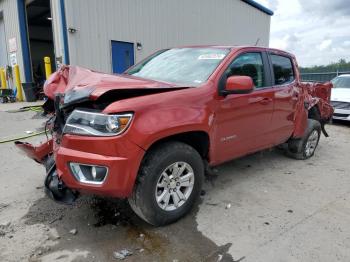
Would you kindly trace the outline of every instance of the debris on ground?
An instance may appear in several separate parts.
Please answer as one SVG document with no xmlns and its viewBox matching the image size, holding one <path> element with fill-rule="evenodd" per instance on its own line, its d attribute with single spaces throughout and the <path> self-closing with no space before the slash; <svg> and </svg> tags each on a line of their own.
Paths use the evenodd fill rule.
<svg viewBox="0 0 350 262">
<path fill-rule="evenodd" d="M 63 216 L 62 214 L 57 217 L 50 221 L 49 220 L 49 224 L 53 224 L 55 222 L 59 220 L 62 220 Z"/>
<path fill-rule="evenodd" d="M 12 235 L 8 235 L 9 233 L 13 233 L 14 231 L 13 227 L 10 222 L 4 222 L 0 224 L 0 237 L 3 237 L 7 235 L 10 238 L 14 237 Z"/>
<path fill-rule="evenodd" d="M 220 204 L 218 203 L 214 203 L 209 202 L 205 203 L 206 205 L 213 206 L 217 206 Z"/>
<path fill-rule="evenodd" d="M 286 212 L 290 213 L 293 213 L 293 210 L 290 209 Z"/>
<path fill-rule="evenodd" d="M 141 233 L 140 232 L 138 239 L 138 240 L 143 241 L 145 240 L 145 234 Z"/>
<path fill-rule="evenodd" d="M 73 229 L 69 231 L 70 234 L 75 235 L 76 235 L 78 231 L 76 230 L 78 229 Z"/>
<path fill-rule="evenodd" d="M 113 257 L 116 259 L 123 260 L 127 257 L 132 255 L 133 254 L 130 250 L 126 249 L 123 249 L 119 251 L 114 251 L 113 253 Z"/>
<path fill-rule="evenodd" d="M 231 204 L 230 203 L 226 205 L 225 208 L 226 209 L 230 209 L 231 208 Z"/>
<path fill-rule="evenodd" d="M 50 231 L 48 237 L 49 235 L 49 239 L 54 241 L 60 239 L 60 237 L 56 230 L 52 230 Z"/>
<path fill-rule="evenodd" d="M 244 258 L 245 260 L 245 256 L 242 257 L 237 260 L 232 261 L 234 262 L 239 262 L 243 260 Z"/>
</svg>

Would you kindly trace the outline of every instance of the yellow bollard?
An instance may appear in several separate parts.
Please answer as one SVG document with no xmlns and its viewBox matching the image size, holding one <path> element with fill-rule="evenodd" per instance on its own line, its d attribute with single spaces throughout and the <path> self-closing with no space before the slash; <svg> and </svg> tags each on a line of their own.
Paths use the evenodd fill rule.
<svg viewBox="0 0 350 262">
<path fill-rule="evenodd" d="M 5 70 L 4 68 L 0 68 L 0 74 L 1 84 L 1 88 L 6 89 L 7 87 L 6 77 Z"/>
<path fill-rule="evenodd" d="M 13 67 L 14 71 L 15 83 L 17 90 L 17 100 L 19 101 L 23 101 L 23 94 L 22 89 L 20 76 L 19 67 L 20 66 L 16 65 Z"/>
<path fill-rule="evenodd" d="M 48 79 L 52 73 L 51 64 L 50 57 L 44 57 L 45 71 L 46 75 L 46 79 Z"/>
</svg>

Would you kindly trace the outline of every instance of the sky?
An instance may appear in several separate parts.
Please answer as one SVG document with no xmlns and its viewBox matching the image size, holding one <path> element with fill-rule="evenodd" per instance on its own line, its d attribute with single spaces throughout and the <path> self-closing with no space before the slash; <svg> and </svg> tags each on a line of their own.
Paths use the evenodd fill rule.
<svg viewBox="0 0 350 262">
<path fill-rule="evenodd" d="M 292 53 L 296 56 L 300 67 L 301 66 L 325 65 L 332 62 L 336 62 L 343 58 L 350 62 L 350 0 L 255 0 L 275 12 L 271 19 L 270 47 L 282 49 Z"/>
</svg>

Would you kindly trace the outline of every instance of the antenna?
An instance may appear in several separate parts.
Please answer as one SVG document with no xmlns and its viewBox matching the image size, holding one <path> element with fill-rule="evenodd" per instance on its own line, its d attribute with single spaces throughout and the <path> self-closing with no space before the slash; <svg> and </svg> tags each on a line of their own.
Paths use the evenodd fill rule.
<svg viewBox="0 0 350 262">
<path fill-rule="evenodd" d="M 254 46 L 257 46 L 260 40 L 260 38 L 257 38 L 256 42 Z"/>
</svg>

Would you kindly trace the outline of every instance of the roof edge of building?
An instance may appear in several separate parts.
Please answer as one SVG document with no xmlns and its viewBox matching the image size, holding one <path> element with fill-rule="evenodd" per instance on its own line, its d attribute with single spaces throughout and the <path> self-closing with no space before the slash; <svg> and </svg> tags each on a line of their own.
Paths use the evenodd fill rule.
<svg viewBox="0 0 350 262">
<path fill-rule="evenodd" d="M 274 13 L 273 11 L 260 4 L 253 0 L 240 0 L 251 6 L 267 14 L 268 15 L 272 16 Z"/>
</svg>

